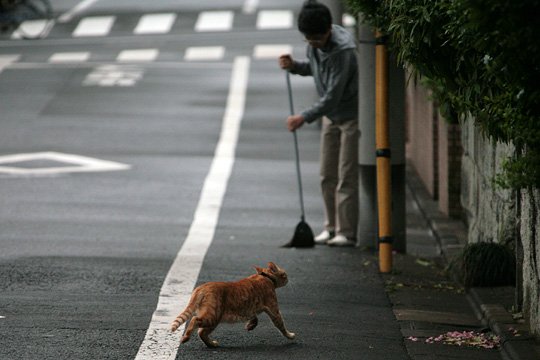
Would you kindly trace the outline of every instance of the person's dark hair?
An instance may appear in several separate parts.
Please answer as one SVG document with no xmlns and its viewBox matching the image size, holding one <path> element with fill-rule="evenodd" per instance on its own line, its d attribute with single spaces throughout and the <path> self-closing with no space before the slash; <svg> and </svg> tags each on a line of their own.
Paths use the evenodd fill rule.
<svg viewBox="0 0 540 360">
<path fill-rule="evenodd" d="M 332 17 L 330 11 L 327 6 L 316 1 L 311 0 L 307 0 L 303 5 L 298 17 L 298 30 L 305 35 L 317 35 L 324 34 L 332 27 Z"/>
</svg>

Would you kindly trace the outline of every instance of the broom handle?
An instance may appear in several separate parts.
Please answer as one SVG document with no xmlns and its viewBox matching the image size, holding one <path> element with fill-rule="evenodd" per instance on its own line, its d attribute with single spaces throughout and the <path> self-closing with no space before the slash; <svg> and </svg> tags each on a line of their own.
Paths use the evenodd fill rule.
<svg viewBox="0 0 540 360">
<path fill-rule="evenodd" d="M 296 166 L 298 185 L 299 191 L 299 195 L 301 210 L 301 220 L 304 221 L 305 219 L 305 215 L 303 195 L 303 191 L 301 177 L 300 162 L 299 155 L 298 142 L 296 130 L 293 133 L 295 150 Z M 286 77 L 288 93 L 289 101 L 290 112 L 291 116 L 294 115 L 294 110 L 292 92 L 290 77 L 289 71 L 286 71 Z"/>
</svg>

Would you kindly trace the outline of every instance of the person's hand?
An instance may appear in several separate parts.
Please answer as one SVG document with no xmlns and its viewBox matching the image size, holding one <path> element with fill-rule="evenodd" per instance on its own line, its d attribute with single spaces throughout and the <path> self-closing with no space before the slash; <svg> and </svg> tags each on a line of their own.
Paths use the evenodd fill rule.
<svg viewBox="0 0 540 360">
<path fill-rule="evenodd" d="M 286 55 L 281 55 L 279 58 L 279 66 L 282 68 L 280 69 L 288 70 L 292 70 L 294 67 L 294 61 L 290 54 L 284 54 Z"/>
<path fill-rule="evenodd" d="M 293 132 L 304 124 L 305 120 L 303 116 L 301 115 L 292 115 L 287 118 L 287 127 L 289 131 Z"/>
</svg>

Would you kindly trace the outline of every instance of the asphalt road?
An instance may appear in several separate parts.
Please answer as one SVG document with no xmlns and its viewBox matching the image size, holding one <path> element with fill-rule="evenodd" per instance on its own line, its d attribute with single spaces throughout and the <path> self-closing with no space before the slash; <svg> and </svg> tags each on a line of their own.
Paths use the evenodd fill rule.
<svg viewBox="0 0 540 360">
<path fill-rule="evenodd" d="M 180 348 L 177 358 L 270 359 L 353 358 L 353 354 L 371 352 L 366 358 L 402 359 L 407 357 L 380 281 L 373 268 L 362 266 L 371 259 L 356 249 L 331 253 L 321 247 L 308 252 L 278 248 L 289 239 L 299 218 L 292 135 L 283 126 L 288 112 L 285 78 L 277 66 L 276 51 L 290 47 L 294 56 L 303 56 L 305 46 L 294 27 L 257 28 L 259 10 L 290 10 L 295 18 L 301 1 L 254 1 L 256 8 L 246 9 L 242 0 L 184 2 L 172 1 L 95 1 L 63 23 L 55 23 L 45 40 L 13 40 L 5 33 L 0 41 L 0 359 L 134 359 L 150 324 L 165 277 L 188 236 L 220 136 L 230 88 L 234 60 L 241 56 L 250 59 L 243 114 L 235 150 L 235 159 L 211 242 L 195 282 L 239 279 L 252 273 L 251 266 L 273 261 L 289 270 L 290 284 L 279 292 L 285 321 L 300 337 L 293 343 L 279 336 L 266 317 L 255 332 L 246 333 L 238 325 L 219 327 L 215 335 L 224 346 L 223 350 L 209 351 L 197 339 Z M 318 186 L 318 127 L 313 125 L 299 132 L 306 206 L 309 223 L 319 232 L 323 219 Z M 198 15 L 205 10 L 232 10 L 234 20 L 228 30 L 195 31 Z M 134 34 L 142 15 L 173 12 L 175 19 L 167 33 Z M 81 20 L 91 16 L 114 16 L 110 29 L 103 36 L 73 36 Z M 293 84 L 297 109 L 306 108 L 313 99 L 312 80 L 294 77 Z M 78 1 L 52 1 L 58 17 L 71 11 Z M 83 172 L 87 158 L 111 161 L 121 169 L 110 170 L 99 163 Z M 280 45 L 275 48 L 257 48 L 256 45 Z M 30 154 L 18 160 L 7 156 Z M 356 264 L 344 271 L 340 264 Z M 58 154 L 75 155 L 69 161 Z M 315 303 L 313 294 L 324 294 Z M 199 54 L 198 47 L 212 47 Z M 354 279 L 343 281 L 354 272 Z M 389 321 L 380 327 L 380 319 Z"/>
</svg>

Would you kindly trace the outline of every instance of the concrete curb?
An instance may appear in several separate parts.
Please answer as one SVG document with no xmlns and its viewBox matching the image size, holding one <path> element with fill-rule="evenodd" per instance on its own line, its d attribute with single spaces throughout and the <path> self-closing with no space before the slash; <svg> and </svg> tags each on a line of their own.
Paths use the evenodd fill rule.
<svg viewBox="0 0 540 360">
<path fill-rule="evenodd" d="M 504 358 L 510 360 L 540 360 L 540 343 L 528 331 L 528 326 L 515 320 L 502 303 L 500 299 L 506 299 L 506 305 L 513 303 L 513 287 L 502 288 L 470 288 L 467 293 L 467 298 L 475 311 L 478 318 L 501 339 L 501 353 Z M 442 256 L 446 263 L 450 262 L 463 248 L 467 242 L 467 230 L 464 224 L 458 220 L 450 219 L 439 211 L 437 202 L 432 199 L 412 168 L 407 167 L 407 185 L 411 191 L 413 198 L 425 219 L 441 251 Z"/>
</svg>

